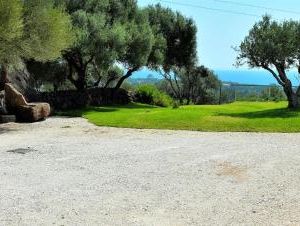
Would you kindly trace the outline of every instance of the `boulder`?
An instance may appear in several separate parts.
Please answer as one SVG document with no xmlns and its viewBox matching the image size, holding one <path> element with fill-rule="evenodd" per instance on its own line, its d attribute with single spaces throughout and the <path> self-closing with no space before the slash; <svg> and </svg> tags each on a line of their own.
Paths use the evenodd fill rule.
<svg viewBox="0 0 300 226">
<path fill-rule="evenodd" d="M 50 114 L 50 105 L 47 103 L 27 103 L 26 99 L 25 98 L 19 91 L 14 88 L 12 84 L 8 83 L 6 83 L 4 88 L 5 92 L 5 102 L 9 113 L 12 113 L 16 115 L 18 121 L 27 122 L 34 122 L 38 121 L 43 120 L 49 116 Z"/>
<path fill-rule="evenodd" d="M 26 105 L 21 105 L 17 107 L 16 106 L 16 111 L 15 113 L 18 120 L 18 121 L 27 122 L 34 122 L 38 121 L 43 120 L 50 115 L 50 105 L 46 103 L 30 103 Z"/>
<path fill-rule="evenodd" d="M 9 83 L 6 83 L 5 86 L 4 90 L 5 92 L 5 99 L 6 105 L 9 109 L 13 109 L 19 106 L 26 105 L 28 104 L 23 95 L 13 87 L 13 85 Z"/>
</svg>

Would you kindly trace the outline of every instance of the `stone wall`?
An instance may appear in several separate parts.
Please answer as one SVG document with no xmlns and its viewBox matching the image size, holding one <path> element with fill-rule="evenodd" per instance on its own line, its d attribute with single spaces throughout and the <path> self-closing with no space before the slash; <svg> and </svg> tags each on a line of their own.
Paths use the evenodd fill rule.
<svg viewBox="0 0 300 226">
<path fill-rule="evenodd" d="M 107 88 L 94 88 L 81 92 L 77 92 L 79 91 L 72 90 L 53 92 L 28 93 L 27 92 L 26 97 L 29 102 L 46 102 L 50 104 L 53 110 L 67 110 L 80 108 L 88 106 L 99 106 L 115 104 L 128 104 L 131 100 L 131 99 L 127 91 L 123 89 L 116 90 Z"/>
</svg>

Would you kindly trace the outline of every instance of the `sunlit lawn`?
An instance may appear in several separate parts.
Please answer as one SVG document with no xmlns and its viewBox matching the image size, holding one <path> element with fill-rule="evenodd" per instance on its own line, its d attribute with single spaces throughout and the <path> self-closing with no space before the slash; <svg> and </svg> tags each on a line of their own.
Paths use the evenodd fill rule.
<svg viewBox="0 0 300 226">
<path fill-rule="evenodd" d="M 87 119 L 96 125 L 103 126 L 133 128 L 160 129 L 184 130 L 207 131 L 229 131 L 274 132 L 300 132 L 300 111 L 291 111 L 286 108 L 287 102 L 281 102 L 277 103 L 271 102 L 237 102 L 230 104 L 223 105 L 193 106 L 184 106 L 177 109 L 167 108 L 162 108 L 139 104 L 132 104 L 124 106 L 94 107 L 76 111 L 68 112 L 67 115 L 76 116 L 81 116 Z"/>
</svg>

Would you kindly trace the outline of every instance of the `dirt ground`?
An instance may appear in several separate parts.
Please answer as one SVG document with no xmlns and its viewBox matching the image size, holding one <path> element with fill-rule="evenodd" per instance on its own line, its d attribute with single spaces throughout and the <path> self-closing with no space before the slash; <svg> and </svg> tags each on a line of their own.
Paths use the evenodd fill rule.
<svg viewBox="0 0 300 226">
<path fill-rule="evenodd" d="M 217 133 L 122 129 L 97 127 L 80 118 L 51 118 L 46 121 L 32 124 L 10 124 L 0 125 L 0 225 L 140 225 L 300 225 L 300 134 Z"/>
</svg>

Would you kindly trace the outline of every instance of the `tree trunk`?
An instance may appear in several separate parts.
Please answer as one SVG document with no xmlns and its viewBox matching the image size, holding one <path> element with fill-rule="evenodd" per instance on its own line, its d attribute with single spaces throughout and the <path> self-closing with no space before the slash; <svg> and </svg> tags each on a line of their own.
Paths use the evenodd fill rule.
<svg viewBox="0 0 300 226">
<path fill-rule="evenodd" d="M 130 77 L 134 72 L 138 70 L 138 67 L 134 67 L 134 68 L 128 70 L 126 74 L 120 78 L 118 82 L 115 87 L 115 89 L 119 89 L 122 85 L 124 81 Z"/>
<path fill-rule="evenodd" d="M 187 98 L 187 103 L 185 104 L 190 105 L 191 99 L 190 101 L 190 97 Z"/>
<path fill-rule="evenodd" d="M 81 68 L 80 70 L 75 70 L 77 71 L 77 75 L 78 77 L 74 84 L 76 88 L 78 91 L 82 91 L 85 90 L 86 86 L 87 86 L 86 79 L 86 72 L 85 68 Z"/>
<path fill-rule="evenodd" d="M 297 94 L 293 89 L 292 87 L 292 83 L 289 81 L 285 84 L 284 89 L 284 91 L 287 97 L 288 101 L 288 108 L 293 109 L 299 108 L 299 98 Z"/>
<path fill-rule="evenodd" d="M 86 81 L 86 69 L 84 68 L 75 68 L 77 76 L 77 79 L 74 79 L 73 76 L 73 66 L 69 61 L 69 69 L 68 80 L 75 86 L 78 91 L 83 91 L 86 87 L 87 86 Z"/>
<path fill-rule="evenodd" d="M 93 58 L 84 63 L 80 53 L 76 54 L 65 54 L 64 57 L 68 63 L 69 68 L 69 72 L 68 77 L 69 81 L 75 86 L 78 91 L 82 91 L 86 89 L 87 85 L 86 78 L 86 73 L 88 64 L 91 63 Z M 74 79 L 73 74 L 73 70 L 75 70 L 77 77 L 78 78 Z"/>
<path fill-rule="evenodd" d="M 4 88 L 5 84 L 9 82 L 8 75 L 8 69 L 6 65 L 2 65 L 1 68 L 0 83 L 0 91 L 3 90 L 4 90 Z"/>
<path fill-rule="evenodd" d="M 262 67 L 271 73 L 277 81 L 283 88 L 288 100 L 288 108 L 290 109 L 294 109 L 299 108 L 300 104 L 300 99 L 299 92 L 300 94 L 300 89 L 299 89 L 295 92 L 293 89 L 292 83 L 288 78 L 285 71 L 285 67 L 284 64 L 274 64 L 278 72 L 278 75 L 270 68 L 266 66 Z"/>
</svg>

